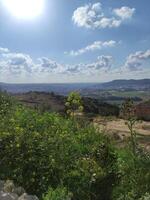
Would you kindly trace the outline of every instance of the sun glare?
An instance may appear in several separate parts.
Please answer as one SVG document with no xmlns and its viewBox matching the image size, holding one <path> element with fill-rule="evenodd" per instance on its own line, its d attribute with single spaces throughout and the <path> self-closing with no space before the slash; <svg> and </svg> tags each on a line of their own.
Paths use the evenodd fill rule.
<svg viewBox="0 0 150 200">
<path fill-rule="evenodd" d="M 8 10 L 11 14 L 18 18 L 23 19 L 31 19 L 36 17 L 40 15 L 40 13 L 41 15 L 43 10 L 44 4 L 44 0 L 3 0 L 4 5 Z"/>
</svg>

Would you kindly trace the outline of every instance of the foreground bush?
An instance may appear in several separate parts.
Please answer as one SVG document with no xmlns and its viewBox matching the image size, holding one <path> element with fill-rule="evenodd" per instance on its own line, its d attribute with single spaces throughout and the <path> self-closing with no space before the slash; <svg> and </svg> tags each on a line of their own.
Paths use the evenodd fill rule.
<svg viewBox="0 0 150 200">
<path fill-rule="evenodd" d="M 109 145 L 109 141 L 91 126 L 90 125 L 85 127 L 76 122 L 69 119 L 66 119 L 56 114 L 52 114 L 48 113 L 40 114 L 34 111 L 23 108 L 17 108 L 14 114 L 11 116 L 1 124 L 0 139 L 0 179 L 10 179 L 23 186 L 30 194 L 36 194 L 40 196 L 47 191 L 49 187 L 56 188 L 60 185 L 67 187 L 69 191 L 73 193 L 75 199 L 89 199 L 92 197 L 97 199 L 98 195 L 101 195 L 109 197 L 111 194 L 111 184 L 115 181 L 109 177 L 113 177 L 113 171 L 109 171 L 115 160 L 115 156 L 113 148 Z M 110 180 L 108 188 L 107 186 L 108 191 L 103 183 L 107 176 Z M 107 194 L 102 194 L 102 188 L 105 188 Z M 98 188 L 101 183 L 101 190 Z"/>
<path fill-rule="evenodd" d="M 35 111 L 19 106 L 14 106 L 10 103 L 9 105 L 12 111 L 6 110 L 4 117 L 1 116 L 0 125 L 0 179 L 5 180 L 9 179 L 22 186 L 28 193 L 37 195 L 45 200 L 100 200 L 122 200 L 147 199 L 150 191 L 150 164 L 150 160 L 149 156 L 142 152 L 134 155 L 129 148 L 119 149 L 114 148 L 109 139 L 91 125 L 86 123 L 66 118 L 54 113 L 45 113 L 41 114 Z M 3 108 L 3 103 L 7 102 L 7 97 L 1 104 L 1 108 Z"/>
<path fill-rule="evenodd" d="M 113 194 L 113 199 L 116 200 L 135 200 L 144 199 L 149 195 L 146 193 L 150 191 L 150 155 L 147 153 L 140 151 L 135 154 L 137 155 L 134 155 L 131 151 L 127 149 L 123 149 L 125 150 L 121 150 L 118 152 L 117 165 L 117 171 L 119 179 L 118 186 L 114 187 Z"/>
</svg>

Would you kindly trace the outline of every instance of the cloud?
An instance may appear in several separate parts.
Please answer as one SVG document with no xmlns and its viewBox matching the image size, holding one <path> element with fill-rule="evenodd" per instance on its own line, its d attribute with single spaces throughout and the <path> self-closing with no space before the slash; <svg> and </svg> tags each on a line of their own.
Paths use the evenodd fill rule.
<svg viewBox="0 0 150 200">
<path fill-rule="evenodd" d="M 111 56 L 108 56 L 102 55 L 97 58 L 95 62 L 87 63 L 85 64 L 83 63 L 71 65 L 61 64 L 46 57 L 43 57 L 39 58 L 34 61 L 33 60 L 29 55 L 21 53 L 16 53 L 10 52 L 8 53 L 3 53 L 1 58 L 0 59 L 0 74 L 1 76 L 5 75 L 5 77 L 11 76 L 16 77 L 22 76 L 22 75 L 27 77 L 29 76 L 42 75 L 51 75 L 56 74 L 65 75 L 69 75 L 86 74 L 84 75 L 90 74 L 99 73 L 103 71 L 107 71 L 111 68 L 112 64 L 112 60 L 113 60 Z M 104 46 L 110 46 L 114 44 L 114 42 L 103 43 Z M 92 49 L 92 47 L 89 48 Z"/>
<path fill-rule="evenodd" d="M 89 3 L 91 4 L 86 4 L 85 6 L 79 7 L 75 10 L 73 14 L 72 19 L 74 23 L 75 24 L 80 27 L 91 28 L 95 29 L 96 28 L 100 28 L 98 29 L 105 28 L 109 28 L 118 27 L 123 23 L 125 19 L 128 19 L 132 17 L 135 11 L 135 8 L 123 7 L 114 9 L 110 17 L 106 16 L 105 15 L 102 10 L 102 6 L 101 3 L 97 3 L 93 4 Z"/>
<path fill-rule="evenodd" d="M 68 67 L 65 72 L 72 73 L 76 74 L 76 73 L 89 75 L 93 74 L 97 74 L 103 72 L 107 72 L 111 69 L 113 61 L 113 60 L 112 56 L 107 56 L 103 55 L 99 56 L 95 62 L 84 64 L 83 63 L 75 65 L 69 66 Z"/>
<path fill-rule="evenodd" d="M 146 50 L 148 51 L 139 51 L 129 55 L 126 59 L 126 60 L 125 64 L 121 67 L 122 71 L 141 71 L 143 70 L 142 66 L 145 61 L 149 59 L 150 59 L 150 50 Z"/>
<path fill-rule="evenodd" d="M 25 54 L 21 53 L 15 53 L 11 52 L 7 53 L 3 53 L 0 59 L 0 79 L 8 81 L 11 77 L 11 80 L 17 80 L 18 77 L 21 80 L 31 80 L 31 82 L 34 77 L 38 82 L 40 77 L 44 77 L 55 77 L 57 74 L 59 78 L 64 76 L 69 78 L 70 77 L 91 77 L 93 81 L 95 77 L 100 77 L 102 78 L 108 76 L 111 80 L 111 77 L 122 77 L 131 76 L 136 77 L 134 76 L 138 75 L 138 77 L 143 76 L 147 77 L 149 73 L 148 65 L 144 65 L 146 61 L 150 61 L 150 50 L 144 51 L 138 51 L 129 55 L 122 66 L 114 67 L 114 60 L 112 56 L 108 55 L 100 55 L 95 61 L 87 63 L 71 64 L 62 64 L 46 57 L 43 57 L 33 60 L 30 55 Z"/>
<path fill-rule="evenodd" d="M 83 54 L 87 52 L 91 52 L 97 50 L 99 50 L 103 48 L 112 47 L 116 46 L 117 42 L 113 40 L 109 40 L 111 41 L 103 41 L 105 42 L 100 41 L 96 41 L 93 43 L 89 45 L 84 48 L 82 48 L 76 51 L 73 50 L 69 52 L 65 52 L 65 54 L 68 54 L 72 56 L 78 56 Z"/>
<path fill-rule="evenodd" d="M 124 20 L 124 19 L 128 19 L 132 17 L 135 12 L 135 8 L 131 8 L 124 6 L 125 7 L 117 8 L 113 10 L 116 15 Z"/>
<path fill-rule="evenodd" d="M 82 63 L 78 64 L 70 65 L 61 64 L 55 61 L 53 61 L 47 58 L 37 59 L 41 61 L 40 62 L 38 65 L 35 66 L 38 68 L 38 72 L 41 73 L 61 74 L 75 75 L 78 74 L 86 74 L 84 75 L 98 73 L 102 71 L 106 71 L 110 70 L 113 62 L 113 58 L 110 56 L 100 55 L 95 62 L 88 63 L 86 64 Z"/>
<path fill-rule="evenodd" d="M 76 25 L 77 24 L 79 27 L 83 27 L 90 28 L 94 25 L 95 27 L 94 23 L 98 21 L 102 16 L 103 18 L 103 15 L 101 7 L 101 3 L 98 3 L 94 4 L 89 4 L 82 7 L 77 8 L 74 12 L 73 17 L 72 15 L 72 19 Z"/>
<path fill-rule="evenodd" d="M 52 60 L 46 57 L 43 57 L 38 59 L 39 62 L 36 66 L 38 70 L 41 74 L 42 72 L 46 73 L 49 73 L 56 72 L 58 68 L 61 69 L 62 67 L 60 64 L 55 61 Z"/>
<path fill-rule="evenodd" d="M 9 49 L 7 48 L 0 47 L 0 54 L 7 53 L 9 53 Z"/>
<path fill-rule="evenodd" d="M 110 18 L 105 17 L 101 18 L 98 22 L 97 20 L 94 25 L 95 25 L 95 28 L 110 28 L 119 27 L 121 25 L 122 21 L 114 18 L 115 17 Z"/>
<path fill-rule="evenodd" d="M 19 75 L 23 73 L 32 73 L 33 67 L 34 69 L 34 64 L 30 56 L 25 54 L 19 53 L 3 53 L 1 63 L 1 70 L 4 69 L 2 70 L 8 73 L 6 74 L 10 74 Z"/>
<path fill-rule="evenodd" d="M 111 69 L 113 61 L 113 57 L 112 56 L 108 56 L 102 55 L 98 57 L 96 62 L 89 64 L 87 64 L 87 68 L 90 69 L 91 74 L 95 73 L 96 72 L 103 72 L 101 71 L 107 72 Z"/>
</svg>

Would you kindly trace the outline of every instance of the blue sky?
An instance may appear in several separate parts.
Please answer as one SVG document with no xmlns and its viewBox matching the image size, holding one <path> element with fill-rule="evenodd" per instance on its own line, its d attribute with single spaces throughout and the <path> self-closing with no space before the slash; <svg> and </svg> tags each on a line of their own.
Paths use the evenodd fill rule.
<svg viewBox="0 0 150 200">
<path fill-rule="evenodd" d="M 11 13 L 4 4 L 4 0 L 0 0 L 0 82 L 43 82 L 100 82 L 124 78 L 128 79 L 133 78 L 150 78 L 150 11 L 149 13 L 150 4 L 150 0 L 103 0 L 99 1 L 91 0 L 43 0 L 44 4 L 43 10 L 39 16 L 32 18 L 18 18 Z M 30 3 L 26 9 L 26 15 L 28 14 L 30 7 Z"/>
</svg>

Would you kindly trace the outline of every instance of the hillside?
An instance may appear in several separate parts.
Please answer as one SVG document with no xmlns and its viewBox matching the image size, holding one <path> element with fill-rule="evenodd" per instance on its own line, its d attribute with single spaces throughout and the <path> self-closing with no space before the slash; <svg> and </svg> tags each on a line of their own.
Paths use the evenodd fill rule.
<svg viewBox="0 0 150 200">
<path fill-rule="evenodd" d="M 136 108 L 136 113 L 138 117 L 139 118 L 144 120 L 148 120 L 146 121 L 150 120 L 150 99 L 149 101 L 143 102 L 137 105 Z"/>
<path fill-rule="evenodd" d="M 54 112 L 58 112 L 62 114 L 66 113 L 65 112 L 65 105 L 66 99 L 67 97 L 62 95 L 58 95 L 52 92 L 51 93 L 41 92 L 30 92 L 26 93 L 22 93 L 14 94 L 13 96 L 21 103 L 31 108 L 37 109 L 43 112 L 45 111 Z M 106 99 L 102 100 L 89 97 L 82 97 L 82 101 L 84 109 L 85 114 L 98 114 L 102 116 L 119 116 L 120 107 L 115 104 L 107 103 Z M 137 116 L 139 119 L 146 120 L 150 121 L 150 101 L 144 101 L 141 103 L 136 102 L 136 110 Z M 123 97 L 122 101 L 126 99 L 128 97 Z"/>
<path fill-rule="evenodd" d="M 146 79 L 136 80 L 132 79 L 130 80 L 114 80 L 110 82 L 103 83 L 94 85 L 95 86 L 91 86 L 92 89 L 96 89 L 109 90 L 127 90 L 125 89 L 132 90 L 150 90 L 150 79 Z"/>
<path fill-rule="evenodd" d="M 0 83 L 0 89 L 2 90 L 6 90 L 7 92 L 16 93 L 24 93 L 32 91 L 43 92 L 56 92 L 54 93 L 65 95 L 74 90 L 80 91 L 81 90 L 92 86 L 95 83 L 69 83 L 53 84 L 49 83 L 45 84 L 40 83 L 42 84 L 35 83 L 37 84 L 16 84 Z"/>
<path fill-rule="evenodd" d="M 150 90 L 150 79 L 142 79 L 140 80 L 115 80 L 110 82 L 102 83 L 73 83 L 51 84 L 14 84 L 0 83 L 0 86 L 1 90 L 5 90 L 12 93 L 20 93 L 32 91 L 49 92 L 53 92 L 61 94 L 68 94 L 69 92 L 74 90 L 81 91 L 81 93 L 85 91 L 98 90 L 96 89 L 105 90 L 113 90 L 111 89 L 118 90 Z"/>
<path fill-rule="evenodd" d="M 15 98 L 25 105 L 32 108 L 38 109 L 42 111 L 46 111 L 64 113 L 65 111 L 65 105 L 66 97 L 61 95 L 56 95 L 55 93 L 35 92 L 29 92 L 27 93 L 22 93 L 14 94 Z M 83 97 L 82 100 L 83 105 L 85 114 L 86 113 L 97 114 L 99 114 L 103 116 L 108 116 L 112 115 L 117 116 L 119 115 L 119 108 L 118 106 L 109 104 L 97 99 L 85 97 Z"/>
</svg>

